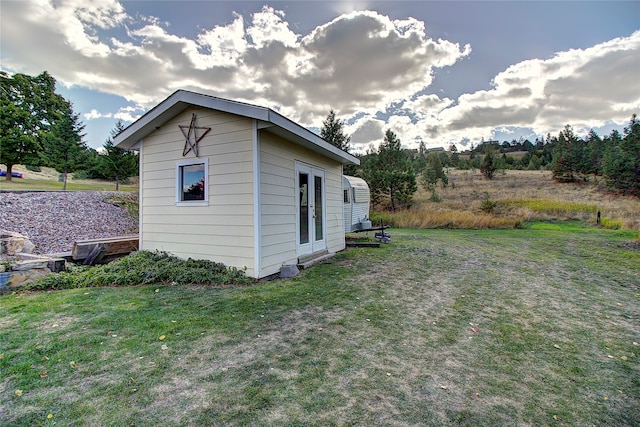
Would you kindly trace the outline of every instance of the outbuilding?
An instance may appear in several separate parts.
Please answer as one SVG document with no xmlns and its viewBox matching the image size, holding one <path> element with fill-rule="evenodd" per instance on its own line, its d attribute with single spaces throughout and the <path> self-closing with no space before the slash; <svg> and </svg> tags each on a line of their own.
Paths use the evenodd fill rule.
<svg viewBox="0 0 640 427">
<path fill-rule="evenodd" d="M 369 219 L 370 197 L 370 190 L 366 181 L 360 178 L 346 175 L 343 175 L 343 181 L 344 225 L 346 233 L 359 231 L 371 228 L 371 223 Z"/>
<path fill-rule="evenodd" d="M 357 158 L 333 146 L 312 132 L 268 108 L 183 90 L 178 90 L 121 132 L 113 141 L 118 147 L 138 151 L 140 164 L 140 234 L 139 247 L 143 250 L 162 250 L 183 258 L 208 259 L 246 270 L 248 275 L 257 279 L 279 273 L 282 266 L 296 264 L 302 259 L 336 252 L 345 249 L 342 176 L 343 164 L 360 164 Z"/>
</svg>

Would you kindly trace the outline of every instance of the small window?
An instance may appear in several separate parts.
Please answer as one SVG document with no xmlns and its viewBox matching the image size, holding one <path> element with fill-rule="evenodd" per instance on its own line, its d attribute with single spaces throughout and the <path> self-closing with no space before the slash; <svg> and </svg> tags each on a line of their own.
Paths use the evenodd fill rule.
<svg viewBox="0 0 640 427">
<path fill-rule="evenodd" d="M 204 206 L 208 205 L 208 159 L 193 159 L 193 160 L 177 162 L 176 167 L 177 186 L 176 199 L 177 206 Z"/>
<path fill-rule="evenodd" d="M 343 192 L 344 203 L 349 203 L 349 193 L 348 189 L 344 189 Z"/>
</svg>

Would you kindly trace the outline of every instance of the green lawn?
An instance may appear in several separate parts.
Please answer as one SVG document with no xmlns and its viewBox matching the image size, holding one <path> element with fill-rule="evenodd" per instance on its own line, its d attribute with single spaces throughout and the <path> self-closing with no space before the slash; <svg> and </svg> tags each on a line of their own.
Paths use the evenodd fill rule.
<svg viewBox="0 0 640 427">
<path fill-rule="evenodd" d="M 54 180 L 46 179 L 25 179 L 13 178 L 12 181 L 6 181 L 4 177 L 0 177 L 0 190 L 42 191 L 62 190 L 63 183 Z M 84 181 L 74 182 L 72 181 L 67 183 L 67 191 L 115 191 L 116 187 L 115 182 L 95 180 L 82 180 Z M 120 184 L 119 191 L 138 192 L 138 185 L 126 185 Z"/>
<path fill-rule="evenodd" d="M 526 230 L 391 230 L 393 242 L 378 249 L 352 248 L 292 279 L 258 284 L 252 287 L 219 289 L 203 286 L 151 286 L 124 288 L 95 288 L 1 296 L 0 301 L 0 419 L 4 425 L 160 425 L 164 426 L 205 425 L 379 425 L 402 426 L 592 425 L 637 426 L 640 412 L 640 251 L 634 233 L 584 228 L 574 224 L 566 228 L 537 226 Z"/>
</svg>

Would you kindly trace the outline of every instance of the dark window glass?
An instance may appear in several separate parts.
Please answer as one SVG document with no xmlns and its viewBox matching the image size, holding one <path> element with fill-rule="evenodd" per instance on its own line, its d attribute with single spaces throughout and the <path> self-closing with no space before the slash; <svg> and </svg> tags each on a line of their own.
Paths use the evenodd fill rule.
<svg viewBox="0 0 640 427">
<path fill-rule="evenodd" d="M 181 201 L 201 201 L 205 200 L 206 181 L 205 172 L 205 164 L 194 164 L 190 165 L 180 166 L 181 197 Z"/>
</svg>

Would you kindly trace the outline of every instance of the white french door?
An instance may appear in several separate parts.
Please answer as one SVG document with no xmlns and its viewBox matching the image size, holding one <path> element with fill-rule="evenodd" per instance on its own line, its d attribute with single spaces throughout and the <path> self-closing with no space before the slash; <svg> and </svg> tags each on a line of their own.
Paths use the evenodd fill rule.
<svg viewBox="0 0 640 427">
<path fill-rule="evenodd" d="M 296 162 L 296 191 L 297 195 L 296 204 L 296 224 L 297 252 L 298 256 L 316 252 L 322 250 L 326 249 L 326 217 L 325 174 L 324 170 L 302 163 Z"/>
</svg>

